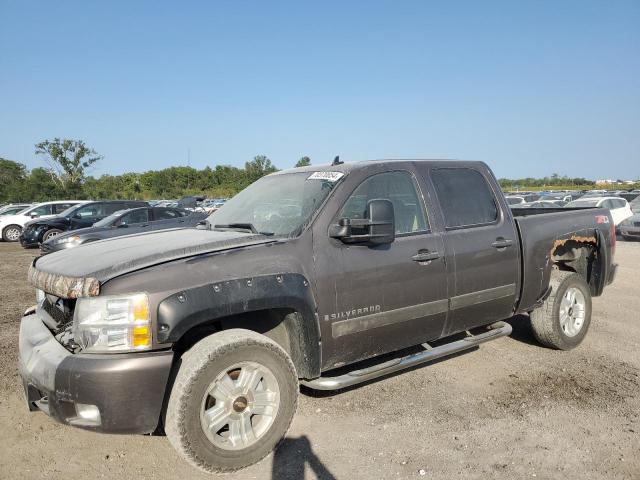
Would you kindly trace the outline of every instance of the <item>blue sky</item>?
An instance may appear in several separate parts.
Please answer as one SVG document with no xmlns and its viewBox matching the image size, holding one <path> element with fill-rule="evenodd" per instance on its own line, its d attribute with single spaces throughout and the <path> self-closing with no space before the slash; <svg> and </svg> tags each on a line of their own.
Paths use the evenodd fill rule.
<svg viewBox="0 0 640 480">
<path fill-rule="evenodd" d="M 56 136 L 82 139 L 105 156 L 93 174 L 148 170 L 187 163 L 188 148 L 192 166 L 230 164 L 240 166 L 257 154 L 267 154 L 279 168 L 291 167 L 302 154 L 310 156 L 314 164 L 327 163 L 338 153 L 346 161 L 371 158 L 459 158 L 486 160 L 500 176 L 516 177 L 561 174 L 590 177 L 640 177 L 640 1 L 470 1 L 176 2 L 93 2 L 0 0 L 0 156 L 36 167 L 44 163 L 33 154 L 33 143 Z"/>
</svg>

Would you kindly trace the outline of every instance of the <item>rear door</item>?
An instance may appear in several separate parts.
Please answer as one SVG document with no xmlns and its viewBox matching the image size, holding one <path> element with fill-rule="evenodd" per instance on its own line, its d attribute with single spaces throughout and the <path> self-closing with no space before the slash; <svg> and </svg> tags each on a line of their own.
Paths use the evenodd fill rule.
<svg viewBox="0 0 640 480">
<path fill-rule="evenodd" d="M 506 213 L 506 205 L 497 186 L 492 183 L 489 171 L 472 167 L 439 167 L 430 169 L 429 176 L 439 204 L 445 229 L 444 239 L 452 279 L 450 291 L 450 311 L 445 333 L 450 334 L 510 317 L 513 310 L 518 289 L 519 267 L 519 254 L 518 239 L 513 218 Z"/>
<path fill-rule="evenodd" d="M 344 187 L 344 191 L 350 192 L 347 197 L 339 201 L 340 208 L 326 223 L 318 222 L 314 231 L 314 247 L 318 309 L 322 332 L 324 369 L 330 368 L 430 340 L 440 336 L 444 326 L 448 307 L 446 270 L 444 262 L 442 236 L 431 228 L 421 192 L 413 172 L 409 170 L 399 170 L 372 174 Z M 337 223 L 340 218 L 364 219 L 367 202 L 373 199 L 389 199 L 394 207 L 396 238 L 391 244 L 375 246 L 343 244 L 340 240 L 329 238 L 327 230 L 328 224 Z"/>
</svg>

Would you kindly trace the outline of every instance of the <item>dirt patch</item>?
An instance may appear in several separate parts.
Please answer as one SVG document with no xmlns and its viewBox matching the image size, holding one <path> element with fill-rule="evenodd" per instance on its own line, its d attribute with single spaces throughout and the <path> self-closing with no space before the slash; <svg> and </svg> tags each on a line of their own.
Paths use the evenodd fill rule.
<svg viewBox="0 0 640 480">
<path fill-rule="evenodd" d="M 602 355 L 595 357 L 577 358 L 570 365 L 548 369 L 542 372 L 533 372 L 521 374 L 510 373 L 498 386 L 500 393 L 492 399 L 506 411 L 520 415 L 526 415 L 531 409 L 562 404 L 580 409 L 590 409 L 627 415 L 637 415 L 632 406 L 627 403 L 628 399 L 634 397 L 640 389 L 640 370 L 627 362 L 616 361 Z"/>
</svg>

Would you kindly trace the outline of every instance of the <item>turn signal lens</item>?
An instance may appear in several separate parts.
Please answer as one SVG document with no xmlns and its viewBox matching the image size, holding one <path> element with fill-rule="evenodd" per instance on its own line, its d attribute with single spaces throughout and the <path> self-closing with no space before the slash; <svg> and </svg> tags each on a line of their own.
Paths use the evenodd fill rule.
<svg viewBox="0 0 640 480">
<path fill-rule="evenodd" d="M 132 335 L 132 342 L 133 348 L 138 349 L 143 349 L 147 348 L 151 346 L 151 328 L 147 325 L 138 325 L 133 328 Z"/>
</svg>

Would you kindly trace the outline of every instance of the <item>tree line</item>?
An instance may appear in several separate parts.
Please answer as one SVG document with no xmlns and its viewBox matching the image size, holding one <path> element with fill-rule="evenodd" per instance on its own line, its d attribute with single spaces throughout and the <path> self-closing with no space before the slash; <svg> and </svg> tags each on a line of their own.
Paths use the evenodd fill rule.
<svg viewBox="0 0 640 480">
<path fill-rule="evenodd" d="M 0 203 L 42 201 L 60 199 L 161 199 L 179 198 L 188 195 L 206 196 L 211 198 L 230 197 L 261 177 L 279 170 L 265 155 L 257 155 L 241 168 L 228 165 L 218 165 L 201 169 L 185 166 L 179 166 L 139 173 L 126 173 L 119 175 L 104 174 L 98 177 L 87 175 L 87 169 L 104 158 L 80 140 L 54 138 L 35 144 L 35 153 L 43 157 L 47 167 L 39 167 L 28 170 L 25 165 L 0 157 Z M 594 187 L 595 182 L 581 177 L 573 178 L 554 174 L 545 178 L 499 179 L 501 187 L 506 190 L 516 189 L 567 188 L 586 189 Z M 310 157 L 304 156 L 297 161 L 296 167 L 311 165 Z"/>
<path fill-rule="evenodd" d="M 241 168 L 228 165 L 218 165 L 201 169 L 185 166 L 179 166 L 139 173 L 126 173 L 119 175 L 104 174 L 98 177 L 87 175 L 87 169 L 104 158 L 82 141 L 56 138 L 35 144 L 35 153 L 44 157 L 47 167 L 39 167 L 28 170 L 25 165 L 0 157 L 0 202 L 23 202 L 62 199 L 163 199 L 178 198 L 188 195 L 198 195 L 216 198 L 232 196 L 261 177 L 279 170 L 265 155 L 257 155 Z M 304 156 L 296 163 L 296 167 L 311 165 L 310 157 Z"/>
</svg>

